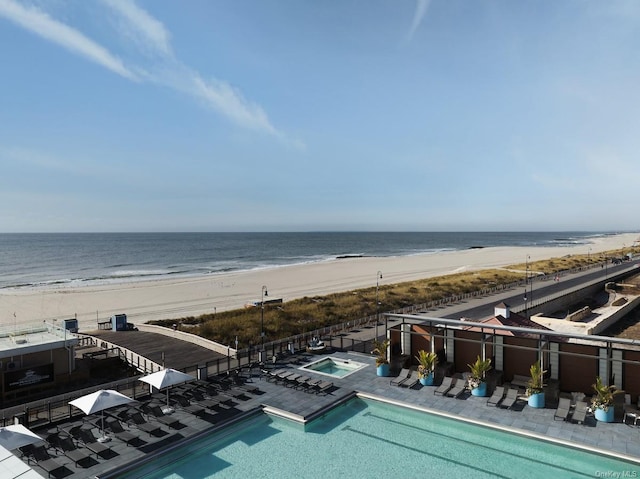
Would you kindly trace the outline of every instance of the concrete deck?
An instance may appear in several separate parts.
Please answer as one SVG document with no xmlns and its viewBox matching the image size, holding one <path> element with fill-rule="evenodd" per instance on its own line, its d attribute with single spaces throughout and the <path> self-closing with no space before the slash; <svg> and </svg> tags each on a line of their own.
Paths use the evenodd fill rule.
<svg viewBox="0 0 640 479">
<path fill-rule="evenodd" d="M 277 409 L 302 418 L 310 418 L 319 412 L 359 392 L 472 420 L 476 420 L 590 448 L 594 448 L 629 458 L 640 458 L 640 427 L 620 423 L 602 424 L 589 415 L 584 425 L 554 419 L 555 405 L 548 404 L 546 409 L 532 409 L 523 401 L 519 401 L 513 409 L 508 410 L 486 405 L 486 399 L 464 394 L 458 399 L 433 395 L 436 386 L 408 389 L 390 385 L 390 378 L 376 377 L 374 358 L 365 354 L 337 352 L 331 356 L 367 363 L 368 366 L 342 379 L 330 379 L 335 385 L 327 394 L 314 394 L 269 381 L 255 370 L 248 383 L 259 387 L 260 394 L 248 394 L 244 397 L 236 399 L 229 409 L 211 417 L 199 418 L 178 408 L 172 416 L 180 420 L 184 425 L 180 430 L 162 426 L 165 434 L 158 439 L 131 426 L 128 430 L 141 438 L 144 443 L 138 446 L 128 445 L 116 438 L 107 443 L 114 451 L 113 457 L 105 459 L 96 456 L 89 467 L 79 467 L 61 453 L 50 450 L 57 461 L 65 466 L 59 476 L 74 479 L 102 476 L 105 472 L 134 461 L 138 462 L 159 452 L 165 447 L 214 429 L 225 422 L 257 408 L 268 407 Z M 96 424 L 88 422 L 98 419 L 98 415 L 76 418 L 75 423 Z M 30 466 L 46 478 L 47 473 L 31 461 Z M 305 370 L 304 375 L 325 379 L 328 378 Z M 277 365 L 284 368 L 298 369 L 300 365 Z M 69 424 L 59 424 L 54 430 L 65 428 Z M 36 431 L 45 435 L 51 428 Z M 156 418 L 150 417 L 149 422 L 157 423 Z"/>
</svg>

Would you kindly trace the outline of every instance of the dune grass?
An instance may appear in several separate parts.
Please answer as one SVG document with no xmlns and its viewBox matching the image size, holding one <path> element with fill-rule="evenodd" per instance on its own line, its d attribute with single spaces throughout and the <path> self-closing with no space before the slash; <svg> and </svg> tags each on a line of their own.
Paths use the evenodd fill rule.
<svg viewBox="0 0 640 479">
<path fill-rule="evenodd" d="M 616 250 L 604 254 L 574 255 L 512 265 L 503 268 L 460 273 L 389 285 L 381 285 L 378 290 L 379 312 L 391 311 L 448 297 L 500 286 L 523 280 L 528 271 L 530 275 L 554 275 L 563 271 L 603 263 L 604 258 L 622 257 L 622 250 Z M 322 296 L 305 297 L 277 305 L 265 305 L 264 312 L 265 341 L 271 341 L 309 332 L 317 329 L 376 314 L 376 286 Z M 179 328 L 223 344 L 234 345 L 237 336 L 239 347 L 260 343 L 261 308 L 253 307 L 178 319 Z M 176 322 L 176 318 L 151 322 L 159 325 L 170 327 Z M 624 253 L 633 252 L 637 255 L 640 249 L 627 248 Z"/>
</svg>

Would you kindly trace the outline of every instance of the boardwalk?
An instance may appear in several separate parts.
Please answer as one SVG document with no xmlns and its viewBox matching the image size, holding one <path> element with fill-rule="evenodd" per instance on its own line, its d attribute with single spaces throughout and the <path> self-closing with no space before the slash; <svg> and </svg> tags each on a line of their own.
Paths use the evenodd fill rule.
<svg viewBox="0 0 640 479">
<path fill-rule="evenodd" d="M 162 365 L 164 356 L 164 365 L 169 368 L 180 369 L 204 364 L 226 356 L 186 341 L 155 333 L 139 331 L 123 331 L 119 332 L 109 331 L 93 331 L 86 333 L 95 337 L 121 346 L 137 353 L 152 361 Z"/>
</svg>

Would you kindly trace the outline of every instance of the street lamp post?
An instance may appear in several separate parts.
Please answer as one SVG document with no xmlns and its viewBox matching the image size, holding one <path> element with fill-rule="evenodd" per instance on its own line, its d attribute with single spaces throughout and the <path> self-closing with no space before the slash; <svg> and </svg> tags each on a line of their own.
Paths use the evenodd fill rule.
<svg viewBox="0 0 640 479">
<path fill-rule="evenodd" d="M 524 314 L 526 318 L 528 310 L 527 305 L 527 285 L 529 282 L 529 260 L 530 256 L 528 254 L 526 260 L 525 265 L 524 286 Z"/>
<path fill-rule="evenodd" d="M 379 280 L 382 279 L 382 275 L 381 271 L 377 271 L 376 278 L 376 299 L 375 297 L 376 305 L 376 330 L 375 328 L 376 341 L 378 338 L 378 333 L 379 313 L 379 302 L 378 298 L 379 290 Z"/>
<path fill-rule="evenodd" d="M 264 297 L 269 295 L 268 294 L 267 287 L 263 285 L 261 290 L 262 294 L 261 299 L 261 351 L 264 352 L 264 339 L 265 335 L 264 330 Z"/>
</svg>

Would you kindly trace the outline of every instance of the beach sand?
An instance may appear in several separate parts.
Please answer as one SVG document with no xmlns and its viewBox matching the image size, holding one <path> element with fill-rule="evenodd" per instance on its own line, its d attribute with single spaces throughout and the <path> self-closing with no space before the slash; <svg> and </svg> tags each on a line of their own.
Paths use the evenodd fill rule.
<svg viewBox="0 0 640 479">
<path fill-rule="evenodd" d="M 597 255 L 601 252 L 630 247 L 638 240 L 638 232 L 595 238 L 592 244 L 563 247 L 506 247 L 484 248 L 410 256 L 345 258 L 324 262 L 251 271 L 220 274 L 203 277 L 92 286 L 66 287 L 34 289 L 7 289 L 0 292 L 0 324 L 4 329 L 62 319 L 77 317 L 81 331 L 97 330 L 97 320 L 104 321 L 117 312 L 127 314 L 130 322 L 139 323 L 157 319 L 170 319 L 240 308 L 250 301 L 260 301 L 263 285 L 267 287 L 269 298 L 282 298 L 284 302 L 307 296 L 313 296 L 376 286 L 378 270 L 382 273 L 379 285 L 392 284 L 460 272 L 503 267 L 509 265 L 533 261 L 569 255 Z"/>
</svg>

